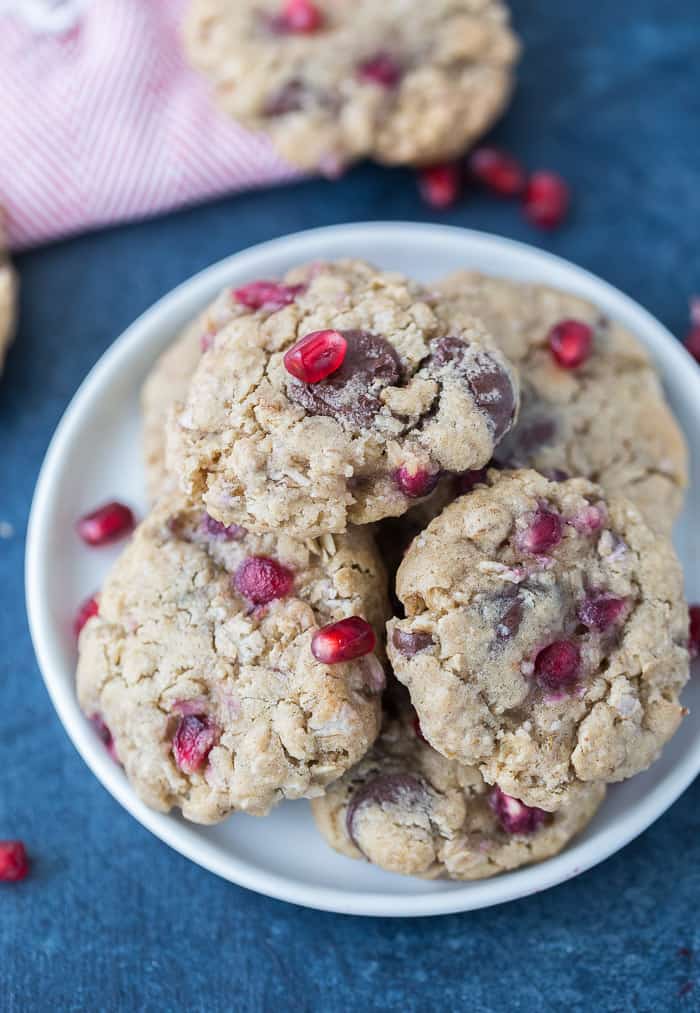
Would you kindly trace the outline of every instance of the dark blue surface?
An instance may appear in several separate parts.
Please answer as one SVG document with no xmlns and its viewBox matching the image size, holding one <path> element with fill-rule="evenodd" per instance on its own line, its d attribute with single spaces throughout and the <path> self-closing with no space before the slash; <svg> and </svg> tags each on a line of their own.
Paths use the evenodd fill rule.
<svg viewBox="0 0 700 1013">
<path fill-rule="evenodd" d="M 50 434 L 86 371 L 133 318 L 174 285 L 213 261 L 252 243 L 305 227 L 373 218 L 436 219 L 416 198 L 412 174 L 362 166 L 337 183 L 311 182 L 279 191 L 250 194 L 153 222 L 89 236 L 22 256 L 22 325 L 0 391 L 0 519 L 14 524 L 15 536 L 0 544 L 0 837 L 23 836 L 35 857 L 32 879 L 15 888 L 0 888 L 0 1010 L 14 1013 L 37 1010 L 160 1011 L 426 1009 L 594 1011 L 700 1009 L 700 785 L 696 783 L 646 834 L 603 865 L 543 895 L 475 914 L 402 922 L 330 916 L 274 902 L 224 883 L 170 851 L 122 811 L 88 771 L 65 736 L 42 685 L 29 641 L 22 598 L 23 542 L 31 493 Z M 512 206 L 475 195 L 438 220 L 490 230 L 542 245 L 597 272 L 637 299 L 678 334 L 687 326 L 687 295 L 700 289 L 700 7 L 697 0 L 629 0 L 606 4 L 514 0 L 516 22 L 527 45 L 516 102 L 494 136 L 530 163 L 561 169 L 576 191 L 571 223 L 551 237 L 532 232 Z"/>
</svg>

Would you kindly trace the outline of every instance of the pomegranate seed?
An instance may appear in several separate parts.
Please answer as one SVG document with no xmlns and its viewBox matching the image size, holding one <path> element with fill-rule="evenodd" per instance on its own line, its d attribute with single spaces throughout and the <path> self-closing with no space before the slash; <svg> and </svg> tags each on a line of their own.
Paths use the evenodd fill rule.
<svg viewBox="0 0 700 1013">
<path fill-rule="evenodd" d="M 235 524 L 227 526 L 211 517 L 208 513 L 204 513 L 200 525 L 201 531 L 205 534 L 224 541 L 238 541 L 243 539 L 248 534 L 247 529 L 239 525 Z"/>
<path fill-rule="evenodd" d="M 417 714 L 415 714 L 412 721 L 412 724 L 415 735 L 423 742 L 428 745 L 430 744 L 423 734 L 419 718 Z"/>
<path fill-rule="evenodd" d="M 73 622 L 73 628 L 76 639 L 79 636 L 88 619 L 98 614 L 99 608 L 99 604 L 96 596 L 92 596 L 84 601 L 80 606 Z"/>
<path fill-rule="evenodd" d="M 561 224 L 568 210 L 570 199 L 569 188 L 562 178 L 558 174 L 547 171 L 537 171 L 531 175 L 526 185 L 523 198 L 523 206 L 526 217 L 535 225 L 544 229 L 552 229 Z"/>
<path fill-rule="evenodd" d="M 358 616 L 353 616 L 328 625 L 317 631 L 312 638 L 311 647 L 312 654 L 318 661 L 329 665 L 356 659 L 372 652 L 376 645 L 376 636 L 370 624 Z"/>
<path fill-rule="evenodd" d="M 0 841 L 0 882 L 15 882 L 23 880 L 29 873 L 29 862 L 24 843 L 18 840 Z"/>
<path fill-rule="evenodd" d="M 700 297 L 694 296 L 690 302 L 690 312 L 691 328 L 685 341 L 685 346 L 690 353 L 696 360 L 700 362 Z"/>
<path fill-rule="evenodd" d="M 585 599 L 578 610 L 578 616 L 582 623 L 590 629 L 594 629 L 603 632 L 618 621 L 626 607 L 626 599 L 601 593 L 592 595 Z"/>
<path fill-rule="evenodd" d="M 593 330 L 588 324 L 575 320 L 563 320 L 554 326 L 549 332 L 547 338 L 551 354 L 559 366 L 566 369 L 575 369 L 582 365 L 587 359 L 592 351 L 593 341 Z"/>
<path fill-rule="evenodd" d="M 694 604 L 689 607 L 689 640 L 688 647 L 691 659 L 697 658 L 700 653 L 700 605 Z"/>
<path fill-rule="evenodd" d="M 526 179 L 524 170 L 514 158 L 501 150 L 491 147 L 482 147 L 473 151 L 468 161 L 469 168 L 474 178 L 498 195 L 509 197 L 516 196 L 522 192 L 525 186 Z"/>
<path fill-rule="evenodd" d="M 580 667 L 581 658 L 578 646 L 570 641 L 558 641 L 551 644 L 540 651 L 535 660 L 535 674 L 541 684 L 550 689 L 558 689 L 575 681 Z"/>
<path fill-rule="evenodd" d="M 401 79 L 402 71 L 396 60 L 389 54 L 385 52 L 380 52 L 359 64 L 357 68 L 357 75 L 360 80 L 369 83 L 374 83 L 386 88 L 394 88 Z"/>
<path fill-rule="evenodd" d="M 475 470 L 470 470 L 457 475 L 455 478 L 455 494 L 459 496 L 471 492 L 477 485 L 486 482 L 487 468 Z"/>
<path fill-rule="evenodd" d="M 286 0 L 280 15 L 272 20 L 274 29 L 283 33 L 311 34 L 323 26 L 323 15 L 314 3 L 309 0 Z"/>
<path fill-rule="evenodd" d="M 394 474 L 395 481 L 400 490 L 409 498 L 418 498 L 428 495 L 436 486 L 439 479 L 439 472 L 430 472 L 425 469 L 418 469 L 412 472 L 407 466 L 401 466 Z"/>
<path fill-rule="evenodd" d="M 502 792 L 500 788 L 495 787 L 489 797 L 489 803 L 502 828 L 506 833 L 517 834 L 531 834 L 537 831 L 543 824 L 547 816 L 546 812 L 539 808 L 526 806 L 518 800 Z"/>
<path fill-rule="evenodd" d="M 213 723 L 205 716 L 186 715 L 181 718 L 178 724 L 172 744 L 173 753 L 178 766 L 184 773 L 191 774 L 200 769 L 216 741 L 217 735 L 217 730 Z"/>
<path fill-rule="evenodd" d="M 519 533 L 516 540 L 519 548 L 528 553 L 536 555 L 547 552 L 561 541 L 563 525 L 560 515 L 544 508 L 536 511 L 528 527 Z"/>
<path fill-rule="evenodd" d="M 288 372 L 300 381 L 311 384 L 318 383 L 339 369 L 344 362 L 347 350 L 347 341 L 341 332 L 333 330 L 322 330 L 307 334 L 292 346 L 284 355 L 284 365 Z"/>
<path fill-rule="evenodd" d="M 100 546 L 111 543 L 129 534 L 135 526 L 134 515 L 128 506 L 113 500 L 79 519 L 76 526 L 78 534 L 86 544 L 93 546 Z"/>
<path fill-rule="evenodd" d="M 274 281 L 256 281 L 234 290 L 233 297 L 239 303 L 252 310 L 257 310 L 263 308 L 270 311 L 277 311 L 290 304 L 294 301 L 297 295 L 305 289 L 304 285 L 287 286 Z"/>
<path fill-rule="evenodd" d="M 280 598 L 287 596 L 292 590 L 294 579 L 293 572 L 272 558 L 261 556 L 253 556 L 246 559 L 237 570 L 234 579 L 235 589 L 255 605 L 263 605 Z"/>
<path fill-rule="evenodd" d="M 453 205 L 460 195 L 462 182 L 461 172 L 459 166 L 453 163 L 449 163 L 428 167 L 420 170 L 418 178 L 420 195 L 429 206 L 438 209 L 444 209 Z"/>
<path fill-rule="evenodd" d="M 94 728 L 96 733 L 104 745 L 107 751 L 111 757 L 116 763 L 121 764 L 116 749 L 111 731 L 103 719 L 100 714 L 94 714 L 90 717 L 90 721 Z"/>
</svg>

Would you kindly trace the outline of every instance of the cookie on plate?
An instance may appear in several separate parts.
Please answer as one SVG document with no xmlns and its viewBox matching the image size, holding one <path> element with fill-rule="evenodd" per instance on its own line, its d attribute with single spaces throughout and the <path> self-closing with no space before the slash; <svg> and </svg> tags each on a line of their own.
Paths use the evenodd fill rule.
<svg viewBox="0 0 700 1013">
<path fill-rule="evenodd" d="M 398 679 L 407 686 L 428 741 L 447 757 L 478 766 L 485 780 L 529 805 L 553 811 L 568 801 L 572 789 L 583 783 L 620 781 L 648 767 L 677 728 L 684 713 L 678 697 L 688 677 L 688 610 L 683 598 L 682 572 L 669 542 L 646 527 L 637 509 L 625 499 L 605 497 L 601 488 L 581 478 L 555 483 L 533 471 L 489 472 L 490 485 L 480 485 L 448 506 L 411 544 L 397 574 L 397 593 L 407 617 L 388 623 L 388 653 Z"/>
<path fill-rule="evenodd" d="M 657 376 L 643 347 L 627 330 L 601 313 L 594 305 L 574 295 L 540 285 L 524 284 L 470 272 L 458 272 L 444 281 L 438 289 L 455 300 L 461 310 L 479 318 L 505 354 L 520 371 L 522 401 L 518 424 L 495 452 L 495 462 L 505 467 L 531 467 L 551 476 L 583 476 L 602 485 L 606 493 L 626 496 L 638 506 L 650 527 L 667 534 L 681 509 L 687 478 L 687 454 L 684 439 L 665 399 Z"/>
<path fill-rule="evenodd" d="M 185 404 L 177 411 L 169 433 L 169 468 L 179 477 L 183 491 L 224 524 L 238 523 L 254 531 L 282 529 L 295 536 L 310 537 L 400 514 L 433 488 L 441 471 L 478 468 L 487 463 L 517 417 L 518 384 L 515 372 L 478 323 L 451 305 L 449 319 L 427 289 L 395 273 L 382 272 L 359 260 L 313 265 L 291 272 L 283 283 L 256 282 L 235 291 L 234 298 L 249 308 L 215 334 L 191 381 Z"/>
<path fill-rule="evenodd" d="M 582 786 L 572 793 L 569 803 L 553 814 L 527 806 L 486 783 L 475 766 L 465 766 L 441 756 L 422 737 L 420 726 L 406 714 L 386 717 L 380 737 L 365 757 L 311 805 L 319 831 L 333 848 L 349 857 L 367 860 L 389 871 L 428 878 L 443 876 L 457 880 L 477 880 L 548 858 L 562 850 L 590 821 L 604 798 L 606 788 L 601 783 Z"/>
<path fill-rule="evenodd" d="M 359 158 L 369 157 L 388 164 L 428 164 L 457 156 L 497 120 L 510 97 L 519 45 L 509 25 L 508 11 L 502 0 L 437 0 L 407 5 L 405 0 L 353 0 L 193 0 L 185 28 L 186 47 L 192 63 L 212 80 L 220 105 L 246 126 L 268 133 L 282 155 L 292 164 L 332 175 Z"/>
<path fill-rule="evenodd" d="M 14 337 L 16 317 L 17 282 L 16 275 L 6 255 L 4 237 L 2 226 L 2 215 L 0 210 L 0 371 L 2 368 L 6 353 Z"/>
<path fill-rule="evenodd" d="M 189 820 L 211 824 L 237 809 L 261 815 L 282 799 L 317 795 L 364 754 L 378 733 L 384 673 L 371 628 L 380 632 L 387 615 L 385 575 L 368 529 L 354 529 L 341 536 L 298 542 L 283 534 L 256 537 L 239 528 L 224 529 L 200 509 L 173 497 L 162 499 L 141 526 L 111 572 L 100 595 L 99 615 L 89 620 L 80 636 L 77 684 L 81 709 L 111 735 L 116 753 L 134 787 L 146 803 L 163 812 L 177 805 Z"/>
</svg>

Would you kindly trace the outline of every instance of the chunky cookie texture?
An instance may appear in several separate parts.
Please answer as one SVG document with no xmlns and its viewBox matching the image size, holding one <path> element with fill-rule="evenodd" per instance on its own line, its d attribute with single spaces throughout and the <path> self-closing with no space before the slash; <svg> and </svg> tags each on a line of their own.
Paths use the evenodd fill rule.
<svg viewBox="0 0 700 1013">
<path fill-rule="evenodd" d="M 532 467 L 552 477 L 583 476 L 602 485 L 606 493 L 626 496 L 638 506 L 650 527 L 667 535 L 681 508 L 687 479 L 687 454 L 684 439 L 664 399 L 660 384 L 644 349 L 627 330 L 605 317 L 594 305 L 571 294 L 538 285 L 528 285 L 469 272 L 458 272 L 438 286 L 442 294 L 454 299 L 460 310 L 479 318 L 505 354 L 521 372 L 522 400 L 519 422 L 495 453 L 495 462 L 504 467 Z M 436 496 L 436 513 L 447 497 Z"/>
<path fill-rule="evenodd" d="M 17 285 L 16 275 L 6 255 L 4 237 L 2 226 L 2 216 L 0 210 L 0 371 L 2 368 L 7 350 L 12 341 L 15 332 Z"/>
<path fill-rule="evenodd" d="M 425 288 L 395 273 L 383 273 L 360 261 L 310 265 L 292 272 L 283 283 L 257 282 L 236 291 L 233 298 L 246 309 L 223 327 L 213 338 L 192 379 L 185 402 L 176 413 L 169 444 L 169 468 L 179 476 L 183 490 L 223 524 L 239 523 L 254 531 L 280 529 L 305 538 L 401 514 L 434 488 L 440 472 L 483 467 L 514 423 L 518 408 L 518 384 L 514 370 L 472 316 L 451 305 L 449 316 Z"/>
<path fill-rule="evenodd" d="M 356 616 L 355 625 L 380 631 L 387 614 L 385 575 L 368 530 L 353 529 L 344 535 L 300 542 L 280 533 L 256 537 L 239 527 L 224 527 L 202 511 L 172 496 L 161 501 L 141 526 L 112 571 L 99 597 L 99 615 L 88 619 L 80 636 L 77 681 L 81 707 L 106 736 L 144 802 L 163 812 L 177 805 L 188 819 L 211 824 L 237 809 L 261 815 L 283 798 L 313 797 L 361 758 L 378 734 L 384 670 L 376 653 L 370 653 L 374 636 L 364 636 L 361 655 L 349 661 L 319 662 L 311 649 L 314 636 L 346 617 Z"/>
<path fill-rule="evenodd" d="M 553 811 L 566 803 L 579 784 L 619 781 L 648 767 L 678 726 L 684 711 L 677 698 L 688 677 L 688 611 L 683 599 L 681 570 L 669 542 L 648 529 L 634 506 L 581 478 L 555 483 L 533 471 L 491 472 L 489 485 L 480 485 L 450 505 L 413 541 L 397 574 L 397 593 L 407 617 L 388 623 L 388 653 L 397 676 L 408 688 L 426 737 L 444 756 L 478 766 L 485 779 L 526 804 Z"/>
<path fill-rule="evenodd" d="M 212 80 L 222 108 L 251 128 L 268 133 L 283 156 L 294 165 L 334 175 L 351 162 L 367 156 L 388 164 L 427 164 L 457 156 L 498 118 L 510 95 L 519 46 L 509 24 L 506 6 L 498 0 L 441 0 L 407 5 L 404 0 L 353 0 L 193 0 L 185 30 L 185 43 L 192 63 Z"/>
<path fill-rule="evenodd" d="M 460 881 L 489 877 L 555 855 L 587 825 L 602 801 L 606 790 L 602 784 L 583 785 L 572 792 L 569 803 L 553 814 L 526 805 L 485 782 L 476 767 L 463 765 L 440 755 L 422 737 L 420 726 L 406 712 L 399 716 L 387 716 L 380 737 L 366 756 L 351 770 L 328 788 L 324 797 L 313 800 L 312 808 L 319 831 L 334 849 L 350 857 L 369 861 L 389 871 L 429 878 L 443 876 Z"/>
</svg>

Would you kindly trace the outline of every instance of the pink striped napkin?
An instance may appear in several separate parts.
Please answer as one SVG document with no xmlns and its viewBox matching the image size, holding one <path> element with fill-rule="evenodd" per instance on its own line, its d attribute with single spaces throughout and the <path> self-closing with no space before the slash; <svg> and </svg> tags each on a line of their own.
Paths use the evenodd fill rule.
<svg viewBox="0 0 700 1013">
<path fill-rule="evenodd" d="M 186 0 L 0 0 L 0 204 L 6 207 L 11 248 L 23 248 L 94 227 L 148 216 L 230 192 L 292 179 L 298 174 L 281 161 L 265 139 L 248 133 L 215 109 L 206 84 L 184 61 L 178 32 Z"/>
</svg>

